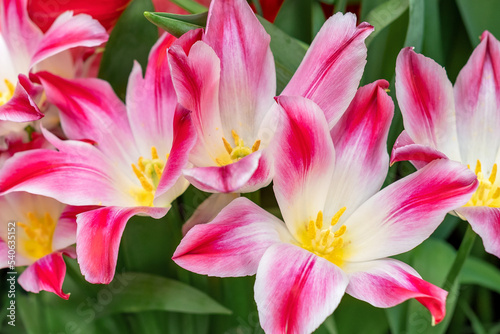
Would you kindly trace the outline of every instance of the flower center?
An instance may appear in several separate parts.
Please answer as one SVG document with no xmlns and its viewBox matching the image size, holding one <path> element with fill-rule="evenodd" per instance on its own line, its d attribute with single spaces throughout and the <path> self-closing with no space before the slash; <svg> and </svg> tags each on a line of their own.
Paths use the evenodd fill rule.
<svg viewBox="0 0 500 334">
<path fill-rule="evenodd" d="M 228 154 L 223 154 L 215 159 L 218 165 L 221 166 L 229 165 L 258 150 L 260 145 L 260 140 L 256 140 L 251 148 L 245 146 L 243 141 L 233 129 L 232 134 L 235 144 L 234 149 L 229 142 L 223 137 L 222 138 L 223 143 L 226 150 Z"/>
<path fill-rule="evenodd" d="M 4 105 L 6 103 L 12 98 L 14 94 L 15 86 L 9 80 L 5 79 L 4 78 L 4 82 L 7 89 L 2 91 L 0 91 L 0 106 Z"/>
<path fill-rule="evenodd" d="M 137 164 L 131 164 L 134 173 L 139 181 L 142 187 L 133 190 L 133 194 L 140 206 L 153 206 L 154 195 L 159 183 L 167 160 L 169 155 L 167 154 L 165 161 L 159 158 L 156 148 L 152 145 L 151 152 L 151 159 L 145 159 L 141 156 L 138 160 Z"/>
<path fill-rule="evenodd" d="M 322 210 L 318 212 L 316 220 L 310 220 L 307 227 L 300 237 L 302 242 L 301 247 L 317 255 L 322 257 L 339 266 L 343 265 L 344 251 L 344 241 L 342 237 L 346 231 L 346 226 L 343 225 L 338 228 L 334 228 L 347 208 L 343 207 L 332 217 L 331 223 L 327 226 L 323 226 L 323 215 Z"/>
<path fill-rule="evenodd" d="M 469 201 L 465 206 L 481 206 L 496 207 L 500 207 L 500 188 L 497 184 L 496 186 L 495 183 L 497 172 L 497 164 L 495 163 L 492 168 L 489 178 L 484 177 L 481 167 L 481 163 L 478 159 L 475 170 L 475 173 L 479 182 L 479 186 Z"/>
<path fill-rule="evenodd" d="M 33 260 L 37 260 L 51 253 L 52 253 L 52 240 L 56 224 L 48 212 L 43 216 L 36 216 L 33 212 L 28 212 L 27 215 L 28 223 L 18 222 L 17 225 L 23 229 L 25 233 L 25 237 L 20 237 L 21 248 L 20 252 L 25 256 Z"/>
</svg>

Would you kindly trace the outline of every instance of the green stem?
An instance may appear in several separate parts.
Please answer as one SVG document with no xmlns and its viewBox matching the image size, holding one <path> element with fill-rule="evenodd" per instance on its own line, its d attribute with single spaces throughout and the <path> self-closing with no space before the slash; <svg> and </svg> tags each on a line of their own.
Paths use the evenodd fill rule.
<svg viewBox="0 0 500 334">
<path fill-rule="evenodd" d="M 451 289 L 457 278 L 471 250 L 475 240 L 476 235 L 469 224 L 467 229 L 454 261 L 447 275 L 443 288 L 447 290 Z"/>
</svg>

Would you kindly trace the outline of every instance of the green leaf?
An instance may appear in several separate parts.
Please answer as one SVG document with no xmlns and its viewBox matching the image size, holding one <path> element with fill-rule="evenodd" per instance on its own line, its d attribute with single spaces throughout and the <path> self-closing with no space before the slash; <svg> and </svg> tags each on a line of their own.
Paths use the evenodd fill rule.
<svg viewBox="0 0 500 334">
<path fill-rule="evenodd" d="M 468 304 L 463 301 L 459 303 L 459 305 L 471 323 L 473 329 L 475 334 L 487 334 L 487 332 L 480 320 Z"/>
<path fill-rule="evenodd" d="M 160 28 L 168 32 L 174 36 L 178 38 L 183 34 L 191 30 L 205 27 L 207 20 L 208 12 L 198 14 L 184 15 L 156 12 L 145 12 L 144 15 L 148 20 Z"/>
<path fill-rule="evenodd" d="M 489 289 L 498 293 L 500 293 L 500 270 L 493 265 L 483 260 L 473 257 L 469 257 L 466 261 L 459 277 L 460 284 L 475 284 Z"/>
<path fill-rule="evenodd" d="M 367 22 L 374 26 L 375 29 L 370 36 L 366 39 L 366 45 L 369 45 L 375 36 L 377 36 L 384 28 L 388 26 L 398 18 L 408 9 L 409 5 L 408 0 L 390 0 L 377 6 L 377 7 L 370 11 L 366 18 Z"/>
<path fill-rule="evenodd" d="M 149 52 L 158 37 L 158 32 L 156 27 L 148 22 L 143 15 L 144 11 L 153 11 L 154 9 L 150 0 L 133 0 L 121 16 L 111 34 L 103 55 L 99 71 L 99 78 L 103 79 L 109 82 L 118 96 L 124 101 L 128 79 L 134 60 L 137 60 L 144 68 L 147 62 Z"/>
<path fill-rule="evenodd" d="M 484 30 L 488 30 L 499 39 L 500 36 L 500 26 L 498 23 L 498 15 L 500 12 L 500 1 L 496 0 L 477 0 L 473 1 L 467 0 L 455 0 L 458 6 L 463 20 L 465 24 L 470 40 L 473 46 L 478 45 L 480 41 L 479 38 Z"/>
<path fill-rule="evenodd" d="M 196 314 L 231 314 L 231 311 L 216 302 L 204 293 L 190 286 L 171 279 L 157 276 L 139 273 L 123 273 L 117 275 L 107 290 L 101 290 L 100 293 L 107 291 L 110 296 L 110 300 L 100 316 L 118 313 L 133 313 L 156 310 Z"/>
<path fill-rule="evenodd" d="M 424 31 L 425 4 L 424 0 L 409 0 L 409 21 L 408 28 L 405 41 L 405 46 L 410 46 L 414 47 L 416 52 L 421 52 L 423 43 Z"/>
<path fill-rule="evenodd" d="M 174 3 L 188 12 L 194 14 L 202 13 L 208 10 L 208 8 L 204 6 L 193 0 L 170 0 L 170 2 Z"/>
</svg>

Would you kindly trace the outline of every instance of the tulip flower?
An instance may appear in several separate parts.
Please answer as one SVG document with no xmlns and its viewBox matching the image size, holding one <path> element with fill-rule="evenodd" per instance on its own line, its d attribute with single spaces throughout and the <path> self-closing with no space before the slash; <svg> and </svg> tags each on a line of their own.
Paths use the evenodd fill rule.
<svg viewBox="0 0 500 334">
<path fill-rule="evenodd" d="M 500 162 L 500 134 L 498 130 L 500 126 L 500 42 L 486 30 L 481 37 L 481 42 L 476 48 L 458 76 L 454 88 L 449 80 L 444 69 L 432 60 L 416 53 L 410 48 L 403 49 L 398 56 L 396 71 L 396 93 L 403 117 L 405 129 L 396 142 L 392 153 L 391 162 L 410 160 L 418 169 L 434 159 L 446 158 L 460 162 L 474 171 L 479 182 L 479 187 L 464 206 L 454 208 L 457 213 L 468 221 L 473 229 L 482 239 L 486 251 L 500 258 L 500 177 L 496 177 Z"/>
<path fill-rule="evenodd" d="M 76 233 L 76 215 L 88 208 L 67 206 L 53 199 L 47 197 L 29 194 L 24 192 L 17 192 L 0 197 L 0 205 L 2 209 L 0 213 L 1 220 L 0 231 L 0 268 L 10 268 L 10 271 L 15 271 L 14 267 L 28 266 L 18 278 L 18 282 L 25 290 L 37 293 L 43 290 L 52 292 L 64 299 L 68 299 L 70 295 L 61 291 L 65 275 L 66 267 L 62 254 L 75 258 L 75 248 L 70 246 L 75 243 Z"/>
<path fill-rule="evenodd" d="M 136 62 L 129 78 L 126 107 L 117 97 L 108 83 L 98 79 L 64 79 L 46 72 L 36 74 L 45 89 L 48 100 L 57 106 L 61 111 L 62 128 L 70 140 L 61 140 L 46 130 L 42 130 L 45 137 L 59 151 L 40 149 L 18 153 L 6 161 L 0 172 L 0 192 L 25 191 L 52 197 L 66 204 L 102 206 L 101 208 L 80 214 L 77 219 L 77 253 L 81 269 L 87 280 L 93 283 L 109 283 L 113 278 L 121 236 L 129 218 L 137 214 L 145 214 L 159 219 L 166 214 L 172 201 L 187 188 L 188 183 L 181 175 L 181 170 L 186 166 L 189 152 L 195 141 L 195 134 L 191 124 L 189 112 L 178 106 L 169 73 L 166 50 L 176 38 L 165 34 L 152 49 L 145 77 L 143 79 L 141 66 Z"/>
<path fill-rule="evenodd" d="M 181 242 L 172 259 L 182 267 L 200 274 L 222 277 L 256 275 L 255 296 L 262 328 L 268 333 L 311 333 L 334 311 L 345 293 L 379 307 L 391 307 L 410 298 L 415 298 L 431 311 L 433 322 L 439 323 L 445 315 L 445 300 L 447 292 L 423 280 L 414 269 L 400 261 L 388 257 L 408 251 L 429 237 L 451 208 L 465 203 L 478 185 L 474 174 L 460 164 L 446 160 L 434 161 L 419 171 L 379 191 L 387 173 L 389 158 L 386 149 L 387 134 L 393 113 L 393 103 L 385 91 L 389 84 L 382 80 L 361 88 L 347 110 L 331 132 L 323 111 L 313 101 L 300 97 L 278 96 L 277 101 L 284 115 L 276 136 L 274 191 L 283 217 L 284 223 L 245 198 L 234 199 L 211 223 L 193 226 Z"/>
<path fill-rule="evenodd" d="M 27 76 L 30 71 L 43 69 L 48 70 L 62 71 L 59 67 L 63 59 L 55 61 L 53 57 L 68 49 L 80 46 L 90 47 L 99 45 L 106 41 L 108 36 L 103 27 L 88 15 L 74 15 L 70 12 L 65 12 L 58 17 L 47 32 L 43 33 L 28 17 L 27 8 L 27 0 L 5 0 L 0 3 L 0 57 L 2 61 L 0 76 L 0 121 L 11 121 L 20 122 L 36 120 L 43 116 L 33 98 L 39 93 L 40 88 L 33 85 Z"/>
<path fill-rule="evenodd" d="M 213 0 L 210 6 L 206 31 L 191 31 L 192 45 L 188 48 L 173 46 L 168 50 L 174 84 L 180 104 L 193 112 L 193 120 L 198 136 L 198 142 L 190 157 L 193 167 L 184 171 L 185 177 L 197 188 L 211 193 L 251 192 L 269 184 L 272 178 L 272 152 L 268 149 L 276 129 L 277 107 L 273 99 L 276 93 L 276 82 L 274 60 L 269 46 L 270 38 L 245 0 Z M 343 15 L 339 13 L 327 21 L 312 44 L 299 68 L 284 91 L 288 95 L 298 95 L 310 98 L 321 106 L 327 115 L 330 124 L 334 124 L 346 109 L 356 92 L 366 60 L 366 48 L 364 40 L 374 28 L 365 22 L 356 27 L 356 17 L 351 14 Z"/>
</svg>

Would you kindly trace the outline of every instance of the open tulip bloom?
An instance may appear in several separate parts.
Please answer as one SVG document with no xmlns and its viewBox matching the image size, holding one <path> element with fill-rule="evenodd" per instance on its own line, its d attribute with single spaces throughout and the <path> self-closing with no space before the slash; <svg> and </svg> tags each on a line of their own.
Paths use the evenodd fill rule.
<svg viewBox="0 0 500 334">
<path fill-rule="evenodd" d="M 415 53 L 411 48 L 403 49 L 398 56 L 396 71 L 396 94 L 404 120 L 405 130 L 397 140 L 392 153 L 391 162 L 410 160 L 418 169 L 434 159 L 446 158 L 460 162 L 474 170 L 480 185 L 464 206 L 454 208 L 458 214 L 468 220 L 472 228 L 482 239 L 486 251 L 500 258 L 500 178 L 497 173 L 500 158 L 500 42 L 486 30 L 481 37 L 481 42 L 476 48 L 458 76 L 454 88 L 447 77 L 445 70 L 431 59 Z"/>
<path fill-rule="evenodd" d="M 43 130 L 44 135 L 58 150 L 39 149 L 18 153 L 8 160 L 0 171 L 0 192 L 25 191 L 51 197 L 67 204 L 101 206 L 103 207 L 78 215 L 77 251 L 80 267 L 87 280 L 94 283 L 109 283 L 114 275 L 120 240 L 127 221 L 133 215 L 144 214 L 158 219 L 166 214 L 172 201 L 187 188 L 188 183 L 181 175 L 182 168 L 186 166 L 189 153 L 196 139 L 188 111 L 178 106 L 169 73 L 166 50 L 176 38 L 165 34 L 157 43 L 151 52 L 145 78 L 139 64 L 135 64 L 129 79 L 126 106 L 117 97 L 108 83 L 98 79 L 79 79 L 69 80 L 44 72 L 37 75 L 46 92 L 48 100 L 61 110 L 62 128 L 70 140 L 60 140 L 48 131 Z"/>
<path fill-rule="evenodd" d="M 37 293 L 43 290 L 52 292 L 65 299 L 69 299 L 69 294 L 63 293 L 62 288 L 66 270 L 66 266 L 62 254 L 75 258 L 76 254 L 73 246 L 76 238 L 76 215 L 86 208 L 67 206 L 51 198 L 20 192 L 0 196 L 0 205 L 2 209 L 0 213 L 1 222 L 0 227 L 0 268 L 7 268 L 13 266 L 28 266 L 19 277 L 18 282 L 25 290 Z"/>
<path fill-rule="evenodd" d="M 193 30 L 182 37 L 192 41 L 190 47 L 172 46 L 168 52 L 173 81 L 180 104 L 193 112 L 193 121 L 198 137 L 198 142 L 189 158 L 194 167 L 184 170 L 184 176 L 197 188 L 211 193 L 251 192 L 269 184 L 272 178 L 272 153 L 268 150 L 276 128 L 277 107 L 273 98 L 276 94 L 276 83 L 275 66 L 269 44 L 270 38 L 245 0 L 213 0 L 210 5 L 206 30 Z M 330 124 L 334 123 L 346 109 L 356 92 L 366 61 L 366 48 L 364 41 L 374 28 L 365 22 L 356 27 L 356 15 L 339 13 L 327 20 L 310 47 L 301 65 L 283 92 L 287 95 L 298 95 L 310 98 L 324 109 Z"/>
<path fill-rule="evenodd" d="M 389 158 L 386 149 L 386 140 L 393 113 L 393 103 L 385 91 L 389 84 L 382 80 L 360 88 L 346 112 L 330 132 L 324 113 L 315 103 L 302 97 L 278 97 L 277 101 L 284 116 L 276 136 L 274 191 L 285 223 L 245 198 L 234 199 L 211 223 L 194 226 L 186 235 L 174 254 L 173 260 L 182 267 L 197 273 L 220 277 L 256 275 L 255 294 L 261 325 L 267 333 L 310 333 L 322 323 L 336 308 L 345 292 L 378 307 L 391 307 L 413 297 L 430 310 L 434 323 L 440 322 L 445 314 L 446 291 L 423 280 L 413 268 L 399 261 L 387 257 L 409 251 L 430 236 L 450 209 L 465 204 L 477 187 L 476 176 L 463 165 L 447 160 L 435 161 L 411 175 L 379 191 L 387 173 Z"/>
<path fill-rule="evenodd" d="M 61 52 L 76 47 L 96 47 L 108 40 L 108 35 L 102 26 L 88 15 L 81 14 L 73 16 L 72 12 L 64 12 L 57 18 L 48 30 L 44 33 L 29 19 L 27 8 L 27 0 L 2 0 L 0 4 L 0 59 L 1 63 L 0 72 L 0 121 L 10 121 L 21 122 L 37 120 L 43 116 L 35 102 L 35 97 L 40 91 L 40 87 L 36 87 L 27 76 L 31 70 L 53 70 L 58 73 L 63 73 L 71 69 L 72 64 L 67 59 L 70 55 L 61 56 Z M 66 64 L 68 68 L 60 68 Z M 0 124 L 0 136 L 2 130 Z"/>
</svg>

